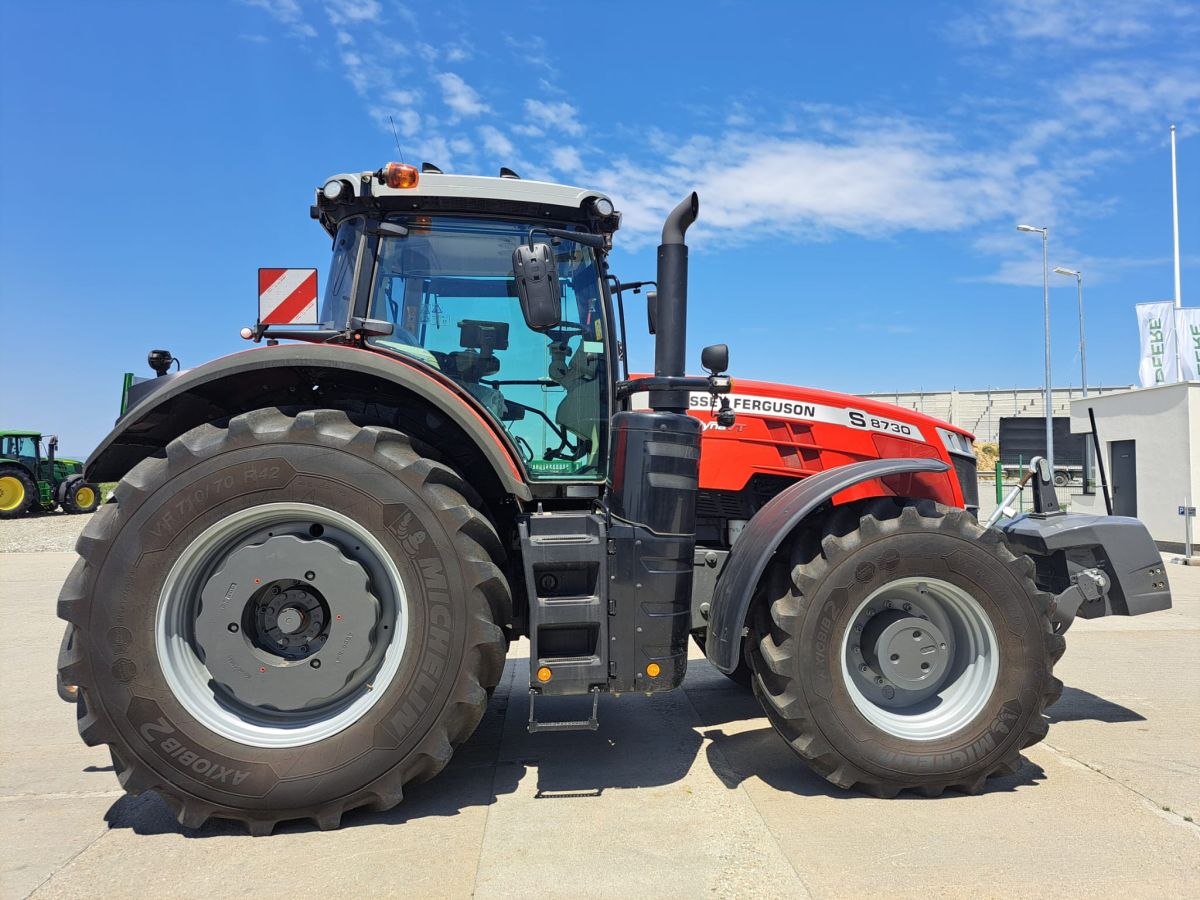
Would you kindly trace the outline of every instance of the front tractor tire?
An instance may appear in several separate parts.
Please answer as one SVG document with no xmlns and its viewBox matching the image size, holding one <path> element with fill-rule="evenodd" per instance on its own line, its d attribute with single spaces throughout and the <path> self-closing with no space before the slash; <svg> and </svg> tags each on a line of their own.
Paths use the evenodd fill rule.
<svg viewBox="0 0 1200 900">
<path fill-rule="evenodd" d="M 834 784 L 889 798 L 906 789 L 934 797 L 948 788 L 975 794 L 990 775 L 1015 773 L 1021 764 L 1020 751 L 1042 739 L 1048 728 L 1043 712 L 1058 699 L 1063 685 L 1051 672 L 1065 645 L 1050 623 L 1052 598 L 1034 585 L 1032 561 L 1012 554 L 997 531 L 982 528 L 967 512 L 927 502 L 878 501 L 831 517 L 823 535 L 796 537 L 766 577 L 749 631 L 754 690 L 774 727 L 811 768 Z"/>
<path fill-rule="evenodd" d="M 65 512 L 73 514 L 93 513 L 100 504 L 100 489 L 95 485 L 80 479 L 76 479 L 67 486 L 63 496 L 62 506 Z"/>
<path fill-rule="evenodd" d="M 406 784 L 435 776 L 474 730 L 502 673 L 505 643 L 494 613 L 511 603 L 498 536 L 458 474 L 426 456 L 407 436 L 387 427 L 356 425 L 340 410 L 286 411 L 270 407 L 193 429 L 132 470 L 87 525 L 78 543 L 80 558 L 60 594 L 59 611 L 71 634 L 60 658 L 60 683 L 78 686 L 78 727 L 86 744 L 108 744 L 121 784 L 130 794 L 156 790 L 185 826 L 198 827 L 212 816 L 239 820 L 254 834 L 269 833 L 280 820 L 309 819 L 322 828 L 337 827 L 344 812 L 356 808 L 388 809 L 400 801 Z"/>
</svg>

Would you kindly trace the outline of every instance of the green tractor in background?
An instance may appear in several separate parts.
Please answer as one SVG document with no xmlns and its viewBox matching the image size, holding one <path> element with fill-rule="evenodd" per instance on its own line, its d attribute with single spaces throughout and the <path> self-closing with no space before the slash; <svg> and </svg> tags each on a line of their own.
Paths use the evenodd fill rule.
<svg viewBox="0 0 1200 900">
<path fill-rule="evenodd" d="M 68 513 L 90 513 L 98 507 L 101 497 L 100 487 L 84 480 L 82 461 L 56 457 L 57 437 L 52 435 L 45 438 L 45 456 L 42 452 L 43 436 L 36 432 L 0 430 L 0 519 L 18 518 L 34 507 L 50 512 L 60 506 Z"/>
</svg>

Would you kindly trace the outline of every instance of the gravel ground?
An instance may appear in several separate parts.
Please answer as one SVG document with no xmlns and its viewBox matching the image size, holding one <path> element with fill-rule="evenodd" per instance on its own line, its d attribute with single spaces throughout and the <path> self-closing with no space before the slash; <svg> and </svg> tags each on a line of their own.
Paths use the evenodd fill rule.
<svg viewBox="0 0 1200 900">
<path fill-rule="evenodd" d="M 0 521 L 0 553 L 56 551 L 72 551 L 80 533 L 90 518 L 90 514 L 72 515 L 60 512 L 30 514 L 18 519 Z"/>
</svg>

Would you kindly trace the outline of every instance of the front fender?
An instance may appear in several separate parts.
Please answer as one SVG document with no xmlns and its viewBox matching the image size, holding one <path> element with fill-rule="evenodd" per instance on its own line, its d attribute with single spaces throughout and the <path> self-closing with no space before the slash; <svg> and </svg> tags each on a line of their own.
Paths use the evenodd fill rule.
<svg viewBox="0 0 1200 900">
<path fill-rule="evenodd" d="M 448 417 L 483 454 L 505 491 L 525 501 L 533 496 L 505 436 L 476 406 L 476 401 L 451 381 L 399 359 L 374 352 L 341 346 L 303 344 L 256 348 L 224 357 L 174 376 L 157 379 L 146 386 L 162 385 L 143 395 L 90 456 L 84 468 L 87 479 L 94 483 L 117 480 L 143 459 L 162 450 L 170 440 L 196 426 L 265 405 L 311 405 L 314 385 L 326 385 L 335 399 L 338 392 L 350 389 L 375 395 L 381 403 L 403 404 L 404 398 L 431 406 Z"/>
<path fill-rule="evenodd" d="M 737 666 L 740 654 L 742 632 L 754 591 L 775 552 L 797 525 L 815 510 L 842 490 L 865 481 L 896 475 L 947 472 L 951 467 L 942 460 L 928 458 L 903 458 L 864 461 L 828 470 L 805 479 L 786 489 L 763 506 L 750 520 L 737 539 L 716 585 L 710 607 L 705 653 L 712 664 L 725 673 L 732 673 Z"/>
</svg>

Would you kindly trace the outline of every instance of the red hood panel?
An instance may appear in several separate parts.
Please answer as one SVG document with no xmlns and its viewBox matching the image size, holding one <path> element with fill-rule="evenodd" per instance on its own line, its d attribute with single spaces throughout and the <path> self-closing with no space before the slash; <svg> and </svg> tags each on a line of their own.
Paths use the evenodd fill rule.
<svg viewBox="0 0 1200 900">
<path fill-rule="evenodd" d="M 775 479 L 798 479 L 838 466 L 879 458 L 931 457 L 951 461 L 936 428 L 940 428 L 973 437 L 959 428 L 910 409 L 842 393 L 735 378 L 728 398 L 736 414 L 735 425 L 724 430 L 716 424 L 711 396 L 703 393 L 690 394 L 690 413 L 704 422 L 700 483 L 701 490 L 740 491 L 757 475 Z M 931 479 L 946 485 L 935 493 L 944 502 L 955 502 L 953 479 L 939 474 Z M 841 493 L 835 503 L 857 498 L 858 488 Z M 878 486 L 862 488 L 862 497 L 881 494 Z"/>
</svg>

